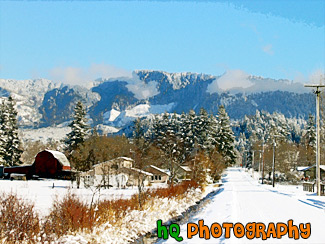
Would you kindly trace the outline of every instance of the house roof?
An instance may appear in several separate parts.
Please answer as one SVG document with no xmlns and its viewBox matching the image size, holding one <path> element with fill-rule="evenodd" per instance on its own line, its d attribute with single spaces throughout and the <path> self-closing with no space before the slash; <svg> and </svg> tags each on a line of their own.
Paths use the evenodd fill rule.
<svg viewBox="0 0 325 244">
<path fill-rule="evenodd" d="M 169 176 L 171 174 L 165 170 L 153 165 L 150 165 L 150 167 L 160 172 Z"/>
<path fill-rule="evenodd" d="M 70 164 L 68 160 L 64 154 L 60 152 L 51 150 L 44 150 L 52 154 L 54 157 L 55 158 L 64 166 L 70 167 Z"/>
<path fill-rule="evenodd" d="M 192 170 L 187 166 L 180 166 L 180 168 L 187 172 L 191 172 Z"/>
<path fill-rule="evenodd" d="M 126 157 L 116 157 L 118 158 L 114 158 L 107 161 L 101 162 L 97 164 L 94 164 L 93 167 L 97 167 L 103 165 L 112 163 L 116 163 L 116 161 L 121 159 L 125 161 L 128 161 L 133 162 L 134 160 L 130 158 Z"/>
<path fill-rule="evenodd" d="M 297 171 L 305 171 L 315 167 L 317 166 L 315 165 L 311 166 L 305 166 L 297 167 Z M 320 165 L 320 169 L 324 171 L 325 171 L 325 165 Z"/>
<path fill-rule="evenodd" d="M 119 158 L 129 161 L 134 161 L 134 160 L 128 157 L 118 157 L 119 160 Z"/>
<path fill-rule="evenodd" d="M 139 173 L 149 176 L 153 176 L 153 174 L 139 169 L 135 168 L 131 168 L 129 169 L 137 172 L 141 172 Z"/>
</svg>

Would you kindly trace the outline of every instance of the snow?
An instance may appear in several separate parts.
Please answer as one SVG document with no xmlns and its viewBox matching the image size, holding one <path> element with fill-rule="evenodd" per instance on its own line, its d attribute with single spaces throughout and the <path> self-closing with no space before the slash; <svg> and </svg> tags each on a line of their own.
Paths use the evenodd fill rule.
<svg viewBox="0 0 325 244">
<path fill-rule="evenodd" d="M 59 243 L 82 243 L 80 242 L 88 243 L 92 242 L 99 243 L 128 243 L 133 241 L 137 238 L 139 234 L 145 234 L 155 228 L 157 220 L 160 219 L 164 222 L 171 218 L 179 215 L 190 206 L 195 204 L 202 196 L 202 192 L 197 189 L 192 189 L 182 198 L 175 197 L 169 198 L 155 198 L 147 204 L 150 204 L 144 207 L 145 211 L 133 210 L 128 212 L 124 218 L 119 221 L 118 225 L 112 225 L 108 223 L 94 229 L 92 233 L 74 236 L 70 235 L 63 237 L 59 240 Z"/>
<path fill-rule="evenodd" d="M 66 126 L 67 127 L 60 127 L 62 126 L 57 127 L 53 126 L 55 127 L 47 127 L 36 129 L 26 129 L 20 130 L 22 137 L 24 141 L 42 141 L 43 143 L 47 143 L 49 139 L 51 139 L 55 141 L 59 141 L 65 138 L 67 134 L 71 131 L 71 128 Z"/>
<path fill-rule="evenodd" d="M 150 167 L 157 170 L 158 171 L 159 171 L 164 174 L 170 175 L 170 172 L 167 172 L 167 171 L 157 167 L 153 165 L 150 165 Z"/>
<path fill-rule="evenodd" d="M 44 79 L 26 80 L 0 79 L 0 87 L 10 92 L 10 94 L 15 100 L 18 113 L 18 119 L 20 124 L 26 126 L 33 126 L 35 122 L 39 122 L 41 118 L 41 114 L 39 113 L 38 108 L 41 104 L 43 100 L 44 94 L 48 91 L 57 88 L 62 84 L 58 83 L 55 83 L 49 80 Z"/>
<path fill-rule="evenodd" d="M 141 73 L 145 73 L 145 79 L 149 77 L 151 73 L 158 73 L 158 72 L 163 75 L 167 82 L 172 85 L 174 90 L 177 90 L 185 87 L 191 83 L 191 80 L 195 80 L 200 79 L 204 80 L 213 79 L 215 78 L 215 76 L 203 74 L 188 72 L 169 73 L 167 72 L 162 71 L 146 70 L 136 70 L 135 73 L 137 74 Z"/>
<path fill-rule="evenodd" d="M 46 216 L 49 212 L 53 202 L 57 196 L 60 199 L 64 197 L 68 192 L 73 193 L 80 197 L 83 201 L 90 202 L 95 191 L 91 188 L 86 189 L 82 187 L 79 189 L 76 188 L 76 183 L 71 184 L 70 181 L 59 180 L 45 179 L 43 180 L 15 181 L 4 180 L 0 180 L 0 192 L 13 193 L 17 193 L 21 197 L 26 200 L 35 203 L 35 208 L 38 213 L 42 216 Z M 96 194 L 95 199 L 101 198 L 99 200 L 110 199 L 128 198 L 137 192 L 137 188 L 136 188 L 121 189 L 115 188 L 105 189 L 101 189 L 100 195 Z"/>
<path fill-rule="evenodd" d="M 125 111 L 125 116 L 129 117 L 133 117 L 135 118 L 139 117 L 143 117 L 147 116 L 151 114 L 160 114 L 165 112 L 169 112 L 174 107 L 174 103 L 171 103 L 162 105 L 157 105 L 141 104 L 136 106 L 132 108 Z"/>
<path fill-rule="evenodd" d="M 62 153 L 57 151 L 49 150 L 44 150 L 48 152 L 49 152 L 64 166 L 70 167 L 70 164 L 66 156 Z"/>
<path fill-rule="evenodd" d="M 220 224 L 227 222 L 235 223 L 239 222 L 244 225 L 249 222 L 276 223 L 280 222 L 287 223 L 291 218 L 296 226 L 300 223 L 311 223 L 311 236 L 307 239 L 292 240 L 286 235 L 279 239 L 270 238 L 262 242 L 271 243 L 322 243 L 325 239 L 324 225 L 325 221 L 325 197 L 320 197 L 313 193 L 303 191 L 302 186 L 277 184 L 274 188 L 269 185 L 262 185 L 257 182 L 258 174 L 254 173 L 253 178 L 251 173 L 239 168 L 228 168 L 223 175 L 218 194 L 210 198 L 210 202 L 200 211 L 189 219 L 181 228 L 180 234 L 184 239 L 182 243 L 248 243 L 246 236 L 240 239 L 234 238 L 232 230 L 230 240 L 223 237 L 208 240 L 200 239 L 196 235 L 191 239 L 187 239 L 187 222 L 197 223 L 199 219 L 204 219 L 204 224 L 208 226 L 216 222 Z M 156 228 L 156 221 L 161 218 L 164 222 L 171 218 L 180 214 L 202 197 L 201 191 L 192 189 L 183 199 L 175 197 L 167 199 L 155 198 L 145 211 L 129 211 L 123 220 L 117 225 L 106 224 L 97 228 L 92 233 L 77 233 L 60 238 L 57 243 L 89 243 L 92 239 L 99 243 L 126 243 L 135 239 L 139 233 L 143 234 Z M 61 198 L 69 191 L 75 194 L 88 202 L 94 193 L 91 189 L 80 189 L 72 188 L 71 182 L 58 180 L 22 181 L 16 181 L 0 180 L 0 192 L 15 192 L 24 199 L 35 202 L 35 208 L 43 216 L 47 214 L 55 197 Z M 101 190 L 100 195 L 95 195 L 95 200 L 99 199 L 126 198 L 137 192 L 137 187 L 133 189 L 120 189 L 114 188 Z M 158 243 L 177 243 L 171 236 L 167 241 L 162 240 Z M 249 240 L 249 243 L 262 243 L 261 238 Z M 216 188 L 208 185 L 206 193 Z"/>
<path fill-rule="evenodd" d="M 204 219 L 204 225 L 210 226 L 215 222 L 221 224 L 226 222 L 235 223 L 239 222 L 245 225 L 250 222 L 262 222 L 266 225 L 272 222 L 276 223 L 280 222 L 287 223 L 288 220 L 292 219 L 295 226 L 301 223 L 311 223 L 311 236 L 307 239 L 301 239 L 297 240 L 289 239 L 287 234 L 280 239 L 275 239 L 271 238 L 262 242 L 269 243 L 324 243 L 325 237 L 325 198 L 317 196 L 315 193 L 303 192 L 302 186 L 284 185 L 276 185 L 274 189 L 271 185 L 261 185 L 246 172 L 240 168 L 229 168 L 225 173 L 222 180 L 223 184 L 220 189 L 220 193 L 213 197 L 210 204 L 205 207 L 201 212 L 191 218 L 189 221 L 197 224 L 199 220 Z M 261 237 L 249 240 L 245 236 L 240 239 L 235 238 L 232 231 L 230 239 L 225 239 L 224 236 L 207 240 L 201 239 L 196 235 L 191 239 L 187 239 L 187 224 L 181 225 L 180 235 L 184 238 L 183 243 L 204 243 L 208 242 L 215 243 L 262 243 Z M 166 242 L 169 243 L 175 243 L 175 239 L 170 237 Z"/>
<path fill-rule="evenodd" d="M 108 123 L 105 121 L 109 121 L 111 122 L 113 121 L 119 116 L 121 112 L 114 109 L 111 109 L 113 110 L 108 111 L 103 114 L 103 122 L 106 123 Z"/>
<path fill-rule="evenodd" d="M 139 104 L 122 111 L 120 111 L 115 112 L 112 109 L 111 111 L 104 114 L 103 123 L 112 125 L 116 127 L 121 127 L 130 122 L 135 120 L 137 118 L 149 117 L 153 115 L 154 114 L 159 114 L 172 111 L 175 105 L 175 103 L 171 103 L 162 105 L 151 105 L 147 103 L 143 103 L 145 104 Z M 113 115 L 115 116 L 111 117 L 111 112 L 113 111 Z M 119 113 L 117 116 L 117 112 Z"/>
<path fill-rule="evenodd" d="M 145 116 L 149 114 L 150 105 L 148 104 L 142 104 L 138 105 L 128 110 L 126 110 L 125 116 L 128 117 L 133 117 L 138 118 L 136 117 L 141 117 Z"/>
<path fill-rule="evenodd" d="M 112 126 L 105 125 L 101 124 L 100 124 L 96 126 L 98 132 L 100 132 L 100 134 L 107 135 L 107 134 L 111 134 L 115 133 L 119 131 L 119 129 Z"/>
</svg>

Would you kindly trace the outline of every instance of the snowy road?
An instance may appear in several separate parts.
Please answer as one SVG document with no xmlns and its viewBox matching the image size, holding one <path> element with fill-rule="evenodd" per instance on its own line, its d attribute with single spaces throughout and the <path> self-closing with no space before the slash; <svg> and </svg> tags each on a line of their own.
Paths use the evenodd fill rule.
<svg viewBox="0 0 325 244">
<path fill-rule="evenodd" d="M 198 234 L 187 240 L 187 224 L 182 225 L 180 234 L 184 239 L 182 243 L 204 243 L 208 242 L 215 243 L 308 243 L 325 243 L 325 197 L 318 197 L 313 194 L 308 194 L 302 191 L 301 187 L 289 186 L 277 186 L 274 188 L 268 185 L 262 185 L 257 182 L 246 172 L 239 168 L 229 168 L 226 172 L 223 178 L 223 184 L 219 193 L 211 199 L 211 203 L 206 206 L 200 213 L 192 217 L 189 222 L 198 224 L 198 220 L 204 220 L 204 225 L 210 226 L 214 223 L 218 223 L 221 225 L 225 222 L 235 223 L 239 222 L 245 225 L 250 222 L 263 222 L 267 227 L 270 222 L 276 223 L 281 222 L 286 223 L 292 219 L 295 226 L 301 223 L 311 223 L 311 236 L 307 239 L 302 239 L 301 236 L 298 240 L 290 239 L 285 235 L 280 239 L 270 238 L 264 241 L 260 238 L 255 238 L 250 240 L 245 237 L 239 239 L 235 237 L 232 231 L 230 233 L 231 238 L 227 239 L 223 236 L 219 238 L 215 238 L 210 235 L 210 240 L 200 239 Z M 166 243 L 178 243 L 170 236 Z"/>
</svg>

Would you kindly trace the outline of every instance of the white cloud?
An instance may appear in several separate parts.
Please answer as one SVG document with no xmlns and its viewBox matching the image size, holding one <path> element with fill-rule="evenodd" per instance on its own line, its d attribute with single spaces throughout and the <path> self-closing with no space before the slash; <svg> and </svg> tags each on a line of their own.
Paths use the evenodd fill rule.
<svg viewBox="0 0 325 244">
<path fill-rule="evenodd" d="M 325 70 L 324 70 L 319 69 L 315 71 L 309 75 L 309 83 L 318 84 L 325 84 Z"/>
<path fill-rule="evenodd" d="M 264 46 L 263 46 L 262 50 L 267 54 L 272 56 L 273 55 L 274 55 L 273 47 L 272 44 L 268 44 Z"/>
<path fill-rule="evenodd" d="M 144 83 L 146 82 L 140 80 L 137 75 L 134 74 L 132 79 L 130 80 L 128 80 L 128 84 L 125 86 L 127 87 L 129 91 L 133 93 L 137 99 L 147 99 L 158 94 L 159 94 L 159 92 L 157 88 L 157 82 L 155 81 L 151 81 L 147 83 Z"/>
<path fill-rule="evenodd" d="M 298 72 L 294 79 L 294 82 L 298 82 L 304 84 L 321 84 L 319 83 L 325 84 L 325 79 L 324 81 L 325 75 L 325 71 L 321 69 L 319 69 L 314 71 L 307 76 L 300 72 Z"/>
<path fill-rule="evenodd" d="M 57 67 L 50 70 L 49 73 L 50 79 L 56 82 L 61 82 L 66 84 L 75 85 L 84 85 L 99 78 L 110 79 L 110 78 L 127 77 L 131 77 L 133 72 L 119 68 L 112 65 L 102 64 L 91 64 L 90 67 L 84 69 L 77 67 Z"/>
<path fill-rule="evenodd" d="M 227 70 L 222 76 L 211 83 L 207 88 L 207 92 L 211 93 L 215 93 L 221 90 L 228 90 L 232 88 L 247 88 L 253 85 L 253 83 L 248 79 L 249 75 L 245 72 L 241 70 Z"/>
</svg>

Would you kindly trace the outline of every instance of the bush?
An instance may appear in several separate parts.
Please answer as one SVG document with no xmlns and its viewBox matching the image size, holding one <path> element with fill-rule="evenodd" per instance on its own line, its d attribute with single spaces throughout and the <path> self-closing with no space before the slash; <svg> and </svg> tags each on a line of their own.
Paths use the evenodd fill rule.
<svg viewBox="0 0 325 244">
<path fill-rule="evenodd" d="M 19 197 L 15 194 L 11 193 L 10 194 L 2 193 L 0 203 L 0 240 L 6 243 L 20 243 L 24 242 L 31 243 L 35 243 L 40 229 L 40 224 L 39 217 L 34 210 L 34 206 L 32 203 L 28 203 Z"/>
<path fill-rule="evenodd" d="M 79 199 L 76 195 L 69 193 L 60 200 L 58 199 L 55 200 L 48 216 L 40 223 L 40 219 L 34 210 L 34 205 L 24 201 L 13 194 L 1 194 L 0 211 L 0 242 L 7 243 L 20 243 L 24 242 L 28 243 L 45 242 L 49 243 L 67 234 L 73 234 L 80 231 L 90 232 L 96 227 L 108 222 L 112 225 L 120 223 L 128 212 L 134 210 L 142 210 L 139 204 L 138 194 L 134 194 L 130 199 L 104 200 L 94 204 L 89 205 Z M 142 193 L 141 196 L 143 203 L 147 201 L 146 209 L 150 205 L 150 202 L 157 198 L 168 198 L 175 197 L 182 198 L 190 188 L 196 188 L 200 186 L 194 181 L 185 181 L 181 183 L 169 186 L 165 188 L 150 189 Z"/>
<path fill-rule="evenodd" d="M 70 233 L 76 232 L 82 230 L 87 229 L 91 230 L 95 224 L 95 220 L 94 211 L 84 203 L 74 194 L 69 193 L 64 196 L 62 200 L 56 199 L 53 204 L 50 214 L 46 217 L 43 229 L 44 233 L 49 236 L 53 234 L 60 236 Z"/>
</svg>

